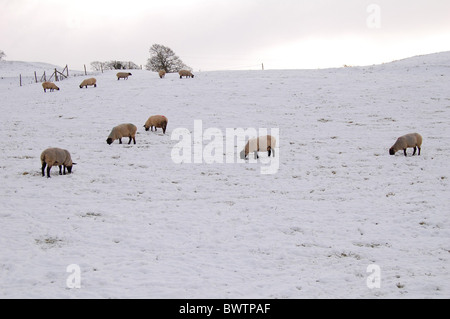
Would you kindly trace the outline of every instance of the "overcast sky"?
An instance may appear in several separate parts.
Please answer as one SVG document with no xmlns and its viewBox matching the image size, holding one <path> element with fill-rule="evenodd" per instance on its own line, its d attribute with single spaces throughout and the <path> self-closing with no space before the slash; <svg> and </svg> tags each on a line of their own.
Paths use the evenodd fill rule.
<svg viewBox="0 0 450 319">
<path fill-rule="evenodd" d="M 104 0 L 0 0 L 0 49 L 6 53 L 6 60 L 44 62 L 60 65 L 69 64 L 69 68 L 82 70 L 84 63 L 89 69 L 91 61 L 126 60 L 144 66 L 148 58 L 150 46 L 155 43 L 166 45 L 173 49 L 183 61 L 195 70 L 258 69 L 263 62 L 266 69 L 318 68 L 375 64 L 416 55 L 450 50 L 450 0 L 199 0 Z"/>
</svg>

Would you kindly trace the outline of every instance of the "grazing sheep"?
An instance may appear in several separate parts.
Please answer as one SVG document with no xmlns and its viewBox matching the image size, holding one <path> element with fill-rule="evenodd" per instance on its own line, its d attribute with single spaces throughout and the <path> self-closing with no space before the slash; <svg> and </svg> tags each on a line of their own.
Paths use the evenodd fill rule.
<svg viewBox="0 0 450 319">
<path fill-rule="evenodd" d="M 164 70 L 160 70 L 159 72 L 159 76 L 161 79 L 165 77 L 166 73 L 166 71 Z"/>
<path fill-rule="evenodd" d="M 122 78 L 128 80 L 128 77 L 132 75 L 131 73 L 125 72 L 120 72 L 116 74 L 116 75 L 119 81 Z"/>
<path fill-rule="evenodd" d="M 418 147 L 418 155 L 420 155 L 421 151 L 422 140 L 423 140 L 421 135 L 417 133 L 412 133 L 399 137 L 393 146 L 389 149 L 389 154 L 394 156 L 397 151 L 402 150 L 404 151 L 404 155 L 407 156 L 406 152 L 407 148 L 414 148 L 413 157 L 416 153 Z"/>
<path fill-rule="evenodd" d="M 151 116 L 147 121 L 144 126 L 146 131 L 149 131 L 150 127 L 153 132 L 153 127 L 155 127 L 155 131 L 157 131 L 157 128 L 162 128 L 163 132 L 163 134 L 165 134 L 168 122 L 168 120 L 165 116 L 159 115 L 154 115 L 156 116 Z"/>
<path fill-rule="evenodd" d="M 188 78 L 189 77 L 194 78 L 194 75 L 190 72 L 192 71 L 186 70 L 181 70 L 180 72 L 179 70 L 180 79 L 184 76 Z"/>
<path fill-rule="evenodd" d="M 129 137 L 129 143 L 127 144 L 131 144 L 132 139 L 136 145 L 136 141 L 135 136 L 137 131 L 137 127 L 134 125 L 130 123 L 125 123 L 127 124 L 122 124 L 115 127 L 112 130 L 106 141 L 110 145 L 117 139 L 119 140 L 119 144 L 122 144 L 122 138 L 127 137 Z"/>
<path fill-rule="evenodd" d="M 48 148 L 42 152 L 40 157 L 42 166 L 42 176 L 45 176 L 45 169 L 47 165 L 47 177 L 50 178 L 50 171 L 53 166 L 59 166 L 59 175 L 66 175 L 66 167 L 70 175 L 72 172 L 72 167 L 77 163 L 73 163 L 71 157 L 70 153 L 66 150 L 58 148 Z M 64 174 L 62 171 L 62 166 L 64 166 Z"/>
<path fill-rule="evenodd" d="M 82 82 L 79 87 L 81 88 L 85 87 L 86 89 L 88 86 L 92 86 L 97 87 L 96 83 L 96 79 L 94 78 L 88 78 L 90 79 L 86 79 L 83 81 Z"/>
<path fill-rule="evenodd" d="M 257 153 L 258 152 L 263 151 L 267 151 L 270 158 L 272 152 L 275 158 L 276 138 L 270 135 L 266 135 L 268 136 L 263 136 L 256 138 L 250 139 L 247 143 L 245 147 L 240 153 L 240 158 L 243 159 L 247 159 L 248 154 L 251 153 L 251 152 L 255 154 L 255 159 L 259 157 Z"/>
<path fill-rule="evenodd" d="M 47 89 L 49 89 L 51 93 L 54 90 L 58 90 L 58 91 L 60 90 L 59 87 L 58 87 L 52 82 L 44 82 L 43 81 L 42 86 L 44 90 L 45 93 Z"/>
</svg>

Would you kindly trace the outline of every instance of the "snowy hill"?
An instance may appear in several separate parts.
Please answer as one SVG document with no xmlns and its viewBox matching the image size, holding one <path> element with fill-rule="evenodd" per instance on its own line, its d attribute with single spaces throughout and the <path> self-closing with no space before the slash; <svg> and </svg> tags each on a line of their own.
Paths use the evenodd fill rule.
<svg viewBox="0 0 450 319">
<path fill-rule="evenodd" d="M 61 71 L 64 67 L 54 65 L 46 63 L 38 62 L 9 61 L 0 61 L 0 78 L 13 77 L 18 77 L 19 73 L 25 76 L 30 76 L 34 75 L 35 70 L 38 74 L 42 74 L 45 70 L 46 73 L 51 73 L 55 68 Z"/>
<path fill-rule="evenodd" d="M 55 70 L 62 72 L 65 66 L 59 66 L 51 64 L 39 62 L 8 61 L 0 61 L 0 79 L 2 80 L 0 83 L 0 88 L 6 86 L 15 86 L 20 84 L 19 76 L 22 76 L 22 84 L 24 85 L 35 84 L 35 73 L 36 71 L 36 76 L 39 82 L 45 71 L 45 73 L 48 79 Z M 84 75 L 84 72 L 69 69 L 70 75 L 73 76 L 77 76 Z"/>
<path fill-rule="evenodd" d="M 450 90 L 450 54 L 446 52 L 374 66 L 319 70 L 281 70 L 196 73 L 194 79 L 181 79 L 174 73 L 161 80 L 156 73 L 134 70 L 128 81 L 117 81 L 114 71 L 96 74 L 98 88 L 79 89 L 82 77 L 72 77 L 59 83 L 60 91 L 44 93 L 40 84 L 18 85 L 0 85 L 1 134 L 3 138 L 0 155 L 1 178 L 0 195 L 0 297 L 5 298 L 450 298 L 449 246 L 450 232 L 449 216 Z M 240 153 L 238 145 L 227 147 L 226 131 L 235 128 L 266 128 L 270 134 L 279 130 L 278 169 L 272 174 L 261 174 L 268 156 L 262 152 L 258 163 L 227 162 L 224 158 Z M 54 166 L 50 180 L 41 176 L 40 153 L 49 146 L 69 149 L 76 164 L 72 175 L 59 176 Z M 421 156 L 389 155 L 388 150 L 400 135 L 418 131 L 424 138 Z M 206 133 L 223 133 L 223 139 L 216 138 L 223 162 L 208 164 L 205 160 L 194 164 L 194 135 L 198 133 L 198 120 L 202 123 L 203 140 L 200 149 L 207 157 L 212 141 Z M 107 144 L 106 140 L 113 126 L 127 122 L 138 126 L 137 144 Z M 192 162 L 177 164 L 174 159 L 182 127 L 192 134 Z M 168 132 L 146 132 L 143 126 L 149 115 L 162 114 L 169 118 Z M 79 266 L 80 289 L 72 289 L 73 269 L 71 265 Z M 380 287 L 371 280 L 380 273 Z M 17 71 L 4 68 L 5 75 Z"/>
</svg>

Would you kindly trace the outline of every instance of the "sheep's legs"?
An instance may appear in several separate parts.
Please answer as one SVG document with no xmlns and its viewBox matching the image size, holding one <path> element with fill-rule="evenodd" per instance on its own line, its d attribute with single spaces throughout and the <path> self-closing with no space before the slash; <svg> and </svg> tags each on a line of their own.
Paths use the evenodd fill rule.
<svg viewBox="0 0 450 319">
<path fill-rule="evenodd" d="M 416 153 L 417 149 L 417 147 L 414 147 L 413 157 Z"/>
<path fill-rule="evenodd" d="M 59 165 L 59 175 L 63 175 L 62 170 L 62 165 Z"/>
<path fill-rule="evenodd" d="M 420 157 L 421 153 L 421 149 L 422 148 L 418 147 L 418 154 Z"/>
<path fill-rule="evenodd" d="M 259 157 L 257 151 L 254 152 L 255 159 L 259 159 Z"/>
<path fill-rule="evenodd" d="M 404 152 L 405 158 L 407 156 L 407 152 L 405 148 L 404 150 Z"/>
<path fill-rule="evenodd" d="M 136 143 L 135 137 L 130 137 L 129 139 L 129 143 L 127 144 L 131 144 L 132 139 L 135 145 Z"/>
<path fill-rule="evenodd" d="M 42 175 L 44 178 L 45 174 L 45 168 L 47 164 L 44 162 L 42 165 Z"/>
<path fill-rule="evenodd" d="M 51 165 L 47 166 L 47 178 L 50 178 L 50 172 L 51 166 L 49 166 Z"/>
<path fill-rule="evenodd" d="M 122 144 L 122 140 L 123 139 L 119 138 L 119 144 Z"/>
</svg>

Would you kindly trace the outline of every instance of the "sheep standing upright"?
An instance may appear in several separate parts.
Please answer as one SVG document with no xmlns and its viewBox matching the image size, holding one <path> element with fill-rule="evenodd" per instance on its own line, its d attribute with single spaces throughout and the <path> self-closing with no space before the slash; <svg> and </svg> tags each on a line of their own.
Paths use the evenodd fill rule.
<svg viewBox="0 0 450 319">
<path fill-rule="evenodd" d="M 389 149 L 389 154 L 394 156 L 397 151 L 402 150 L 404 151 L 404 155 L 407 156 L 407 151 L 406 153 L 407 148 L 414 148 L 413 157 L 416 153 L 416 152 L 418 148 L 418 155 L 422 154 L 421 153 L 421 147 L 423 139 L 421 135 L 417 133 L 412 133 L 399 137 L 393 146 Z"/>
<path fill-rule="evenodd" d="M 164 70 L 160 70 L 159 72 L 159 76 L 161 79 L 165 77 L 166 73 L 166 71 Z"/>
<path fill-rule="evenodd" d="M 247 143 L 244 149 L 241 151 L 240 156 L 241 159 L 247 159 L 249 153 L 253 153 L 255 154 L 255 158 L 259 158 L 257 152 L 267 151 L 269 157 L 270 157 L 272 153 L 275 158 L 276 138 L 270 135 L 266 135 L 268 136 L 261 136 L 257 138 L 250 139 Z"/>
<path fill-rule="evenodd" d="M 163 134 L 165 134 L 168 122 L 168 120 L 165 116 L 161 115 L 154 115 L 156 116 L 151 116 L 147 121 L 144 126 L 145 130 L 148 131 L 149 131 L 151 127 L 152 132 L 153 130 L 153 126 L 155 129 L 156 132 L 157 130 L 157 128 L 162 128 L 163 132 Z"/>
<path fill-rule="evenodd" d="M 88 86 L 92 86 L 97 87 L 96 83 L 96 79 L 94 78 L 91 78 L 83 80 L 79 87 L 81 88 L 85 87 L 86 89 Z"/>
<path fill-rule="evenodd" d="M 128 77 L 132 75 L 131 73 L 127 72 L 120 72 L 116 74 L 118 80 L 120 80 L 122 78 L 126 80 L 128 80 Z"/>
<path fill-rule="evenodd" d="M 179 73 L 180 77 L 181 80 L 183 76 L 187 78 L 194 78 L 194 75 L 190 72 L 192 71 L 186 70 L 181 70 L 177 73 Z"/>
<path fill-rule="evenodd" d="M 50 171 L 53 166 L 59 166 L 59 175 L 66 175 L 66 167 L 70 175 L 74 164 L 72 161 L 70 153 L 67 150 L 58 148 L 48 148 L 42 152 L 40 157 L 42 166 L 42 176 L 45 176 L 45 169 L 47 165 L 47 177 L 50 178 Z M 62 167 L 64 167 L 64 172 L 62 172 Z"/>
<path fill-rule="evenodd" d="M 132 139 L 136 145 L 136 141 L 135 136 L 137 131 L 137 127 L 134 125 L 130 123 L 126 123 L 117 126 L 113 128 L 111 132 L 106 141 L 110 146 L 115 140 L 119 139 L 119 144 L 122 144 L 122 138 L 127 137 L 129 137 L 129 143 L 127 144 L 131 144 Z"/>
<path fill-rule="evenodd" d="M 52 92 L 55 90 L 60 90 L 59 87 L 57 87 L 53 82 L 49 82 L 47 81 L 42 83 L 42 86 L 44 90 L 45 93 L 47 89 L 49 89 L 51 93 Z"/>
</svg>

